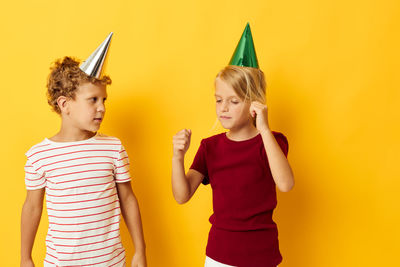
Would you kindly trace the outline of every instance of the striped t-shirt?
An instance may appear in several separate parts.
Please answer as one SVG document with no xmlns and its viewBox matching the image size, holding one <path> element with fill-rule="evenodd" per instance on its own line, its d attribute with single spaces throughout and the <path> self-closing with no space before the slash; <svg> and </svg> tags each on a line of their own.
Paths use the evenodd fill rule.
<svg viewBox="0 0 400 267">
<path fill-rule="evenodd" d="M 86 140 L 73 142 L 54 142 L 46 138 L 40 143 L 34 146 L 26 153 L 27 161 L 25 168 L 25 177 L 26 189 L 31 190 L 45 188 L 49 225 L 46 241 L 46 254 L 43 266 L 125 266 L 125 251 L 121 243 L 120 232 L 120 205 L 116 187 L 116 183 L 131 181 L 129 170 L 129 161 L 127 153 L 118 138 L 98 135 Z"/>
</svg>

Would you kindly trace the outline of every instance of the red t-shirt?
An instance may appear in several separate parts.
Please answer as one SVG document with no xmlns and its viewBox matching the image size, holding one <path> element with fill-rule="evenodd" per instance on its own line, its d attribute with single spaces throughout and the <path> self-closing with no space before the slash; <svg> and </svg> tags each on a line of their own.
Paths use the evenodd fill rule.
<svg viewBox="0 0 400 267">
<path fill-rule="evenodd" d="M 213 190 L 213 208 L 214 212 L 210 218 L 211 226 L 206 252 L 207 256 L 222 263 L 242 267 L 276 267 L 282 260 L 279 250 L 277 226 L 272 219 L 272 215 L 277 203 L 275 183 L 272 176 L 262 138 L 260 134 L 250 139 L 243 141 L 234 141 L 227 138 L 226 133 L 222 133 L 202 140 L 200 146 L 192 164 L 191 169 L 197 170 L 205 176 L 203 184 L 210 183 Z M 288 143 L 286 138 L 282 133 L 272 132 L 286 157 L 288 150 Z"/>
</svg>

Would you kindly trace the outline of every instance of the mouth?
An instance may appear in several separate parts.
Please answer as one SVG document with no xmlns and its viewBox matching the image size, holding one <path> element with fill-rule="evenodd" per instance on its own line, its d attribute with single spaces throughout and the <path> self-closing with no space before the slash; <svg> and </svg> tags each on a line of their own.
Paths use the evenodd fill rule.
<svg viewBox="0 0 400 267">
<path fill-rule="evenodd" d="M 232 118 L 233 117 L 225 116 L 220 116 L 220 119 L 227 120 Z"/>
<path fill-rule="evenodd" d="M 93 118 L 94 122 L 101 123 L 103 119 L 104 118 L 94 118 L 94 120 Z"/>
</svg>

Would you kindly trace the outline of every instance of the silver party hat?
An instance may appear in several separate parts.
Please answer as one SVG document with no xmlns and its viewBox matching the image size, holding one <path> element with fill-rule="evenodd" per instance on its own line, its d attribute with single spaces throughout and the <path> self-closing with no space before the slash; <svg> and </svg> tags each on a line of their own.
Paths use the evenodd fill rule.
<svg viewBox="0 0 400 267">
<path fill-rule="evenodd" d="M 108 50 L 110 45 L 111 39 L 113 32 L 111 32 L 107 37 L 101 44 L 88 58 L 88 59 L 81 64 L 80 69 L 88 75 L 94 77 L 98 79 L 100 79 L 102 75 L 103 66 L 106 59 Z"/>
</svg>

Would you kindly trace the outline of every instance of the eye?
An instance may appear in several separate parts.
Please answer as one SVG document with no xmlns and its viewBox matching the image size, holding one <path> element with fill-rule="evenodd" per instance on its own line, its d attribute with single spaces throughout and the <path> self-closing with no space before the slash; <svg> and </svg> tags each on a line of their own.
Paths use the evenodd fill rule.
<svg viewBox="0 0 400 267">
<path fill-rule="evenodd" d="M 239 104 L 239 101 L 235 100 L 231 100 L 231 103 L 236 104 L 234 105 Z"/>
<path fill-rule="evenodd" d="M 96 101 L 97 103 L 97 97 L 93 97 L 92 96 L 91 101 L 95 103 Z"/>
<path fill-rule="evenodd" d="M 223 101 L 220 99 L 216 99 L 216 103 L 221 103 Z"/>
<path fill-rule="evenodd" d="M 104 102 L 108 99 L 107 98 L 103 98 L 103 103 L 106 103 Z"/>
</svg>

